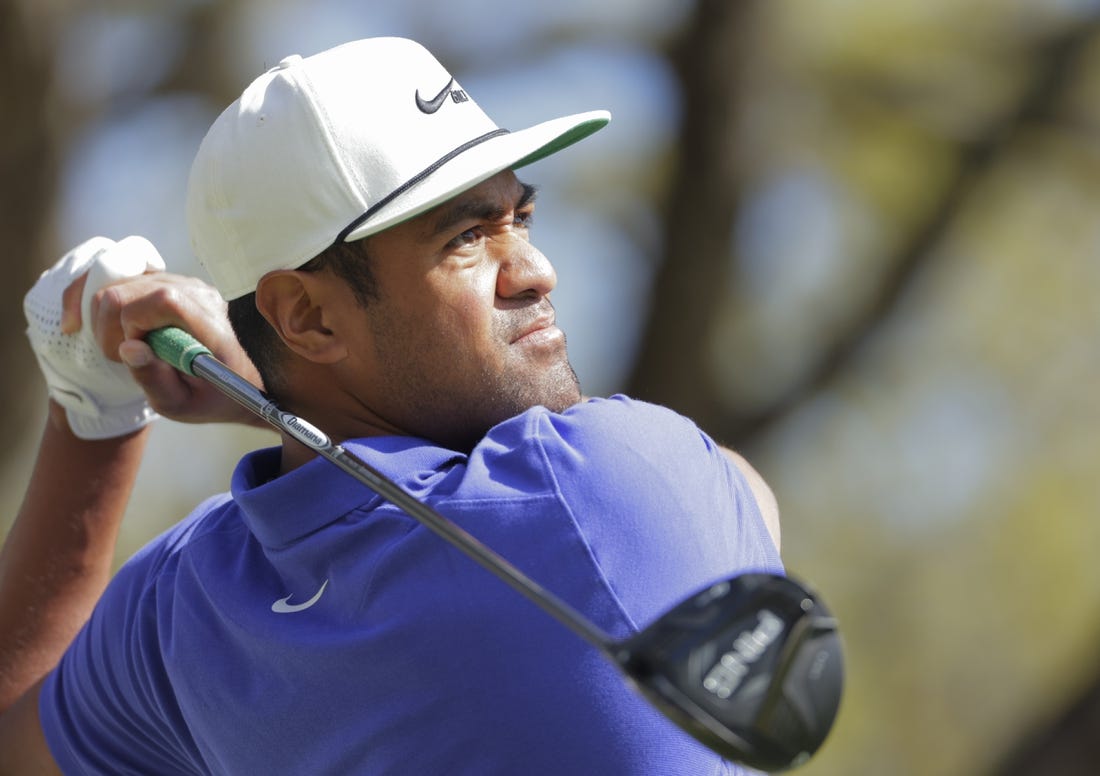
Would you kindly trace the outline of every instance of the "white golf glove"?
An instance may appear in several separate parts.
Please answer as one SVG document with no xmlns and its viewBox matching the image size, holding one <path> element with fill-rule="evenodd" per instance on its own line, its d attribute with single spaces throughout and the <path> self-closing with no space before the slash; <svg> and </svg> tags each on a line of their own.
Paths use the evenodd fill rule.
<svg viewBox="0 0 1100 776">
<path fill-rule="evenodd" d="M 24 298 L 24 311 L 28 323 L 27 336 L 46 380 L 50 397 L 65 408 L 68 422 L 75 435 L 82 439 L 104 439 L 123 435 L 146 425 L 158 416 L 149 406 L 142 390 L 123 364 L 107 359 L 96 342 L 92 329 L 91 303 L 96 291 L 114 280 L 140 275 L 148 269 L 165 270 L 165 264 L 155 247 L 143 237 L 131 236 L 118 242 L 102 237 L 92 238 L 73 249 L 42 275 Z M 81 305 L 82 325 L 76 334 L 62 334 L 61 325 L 63 292 L 84 272 L 88 272 Z"/>
</svg>

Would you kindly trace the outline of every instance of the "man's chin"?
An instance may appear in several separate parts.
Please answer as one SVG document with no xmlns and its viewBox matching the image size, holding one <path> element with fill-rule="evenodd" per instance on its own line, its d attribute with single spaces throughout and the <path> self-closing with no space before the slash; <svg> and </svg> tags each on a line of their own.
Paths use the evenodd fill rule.
<svg viewBox="0 0 1100 776">
<path fill-rule="evenodd" d="M 560 413 L 580 402 L 582 398 L 579 382 L 575 372 L 566 359 L 550 369 L 542 371 L 535 375 L 529 374 L 515 377 L 499 395 L 500 401 L 496 403 L 494 425 L 519 415 L 536 406 L 542 406 L 555 413 Z"/>
<path fill-rule="evenodd" d="M 546 375 L 546 380 L 541 391 L 543 395 L 541 400 L 532 402 L 530 406 L 541 405 L 553 412 L 562 412 L 580 402 L 582 398 L 579 380 L 574 370 L 568 360 L 563 360 L 554 370 Z"/>
<path fill-rule="evenodd" d="M 541 402 L 541 405 L 545 407 L 552 412 L 559 413 L 563 412 L 581 402 L 583 398 L 581 393 L 578 389 L 568 396 L 562 396 L 558 397 L 554 400 Z"/>
</svg>

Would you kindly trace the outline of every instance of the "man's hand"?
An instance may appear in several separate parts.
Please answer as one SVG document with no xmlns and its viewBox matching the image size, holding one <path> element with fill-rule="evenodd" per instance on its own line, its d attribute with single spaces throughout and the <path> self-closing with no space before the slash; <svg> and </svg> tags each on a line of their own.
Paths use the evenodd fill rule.
<svg viewBox="0 0 1100 776">
<path fill-rule="evenodd" d="M 156 418 L 143 393 L 124 367 L 104 358 L 89 327 L 76 326 L 69 332 L 59 326 L 65 318 L 62 308 L 62 292 L 78 277 L 82 279 L 82 291 L 75 300 L 87 315 L 93 293 L 111 281 L 164 269 L 164 263 L 154 247 L 144 238 L 131 237 L 119 243 L 98 236 L 71 250 L 40 277 L 24 299 L 28 338 L 47 383 L 50 397 L 65 408 L 68 425 L 77 436 L 86 440 L 107 439 L 126 435 L 143 427 Z"/>
<path fill-rule="evenodd" d="M 183 422 L 238 422 L 266 427 L 251 413 L 202 380 L 185 375 L 156 357 L 144 338 L 150 331 L 167 326 L 176 326 L 189 332 L 210 349 L 217 358 L 258 387 L 263 387 L 258 373 L 237 341 L 227 318 L 226 304 L 214 288 L 197 279 L 166 273 L 151 273 L 103 288 L 94 297 L 91 314 L 96 338 L 107 357 L 125 363 L 133 377 L 144 391 L 151 406 L 162 415 Z M 67 298 L 65 308 L 76 313 L 76 304 Z"/>
<path fill-rule="evenodd" d="M 227 318 L 226 304 L 214 288 L 197 279 L 159 271 L 154 271 L 106 284 L 89 295 L 85 294 L 86 274 L 78 278 L 63 292 L 61 330 L 68 335 L 82 330 L 85 314 L 96 342 L 105 359 L 127 365 L 132 378 L 143 392 L 151 408 L 161 415 L 183 422 L 236 422 L 263 426 L 255 416 L 205 382 L 185 375 L 157 358 L 143 338 L 151 331 L 165 326 L 177 326 L 189 332 L 210 348 L 214 355 L 257 386 L 262 387 L 258 373 L 235 338 Z M 91 298 L 88 305 L 81 304 L 85 296 Z"/>
</svg>

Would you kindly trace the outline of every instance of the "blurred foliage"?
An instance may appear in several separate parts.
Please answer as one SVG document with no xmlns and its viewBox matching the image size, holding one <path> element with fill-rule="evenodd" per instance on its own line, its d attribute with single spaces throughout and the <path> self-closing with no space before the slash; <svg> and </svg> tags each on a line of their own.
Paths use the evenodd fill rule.
<svg viewBox="0 0 1100 776">
<path fill-rule="evenodd" d="M 727 312 L 724 396 L 766 404 L 811 374 L 811 387 L 749 442 L 784 507 L 785 558 L 835 599 L 849 648 L 851 683 L 835 736 L 805 773 L 971 774 L 989 772 L 1093 683 L 1100 670 L 1094 639 L 1100 632 L 1100 572 L 1091 557 L 1100 540 L 1096 470 L 1100 325 L 1097 196 L 1096 22 L 1091 9 L 1062 3 L 770 3 L 762 17 L 754 68 L 745 146 L 761 188 L 789 174 L 811 177 L 819 196 L 798 200 L 833 217 L 810 237 L 831 242 L 831 250 L 787 236 L 779 245 L 803 249 L 801 255 L 770 254 L 769 286 L 752 290 L 773 299 L 758 306 L 743 292 Z M 847 338 L 853 343 L 832 370 L 815 374 L 815 364 Z M 902 260 L 910 266 L 896 289 L 889 280 Z M 803 269 L 822 282 L 807 289 L 796 280 Z M 801 214 L 791 211 L 781 224 L 797 231 Z"/>
<path fill-rule="evenodd" d="M 1093 213 L 1100 191 L 1100 40 L 1094 2 L 1063 0 L 744 1 L 562 3 L 524 16 L 511 38 L 495 29 L 449 36 L 437 27 L 441 0 L 408 11 L 377 10 L 390 26 L 346 27 L 341 35 L 407 34 L 441 50 L 453 67 L 513 67 L 572 46 L 643 49 L 667 61 L 682 91 L 678 136 L 661 149 L 631 145 L 633 127 L 615 123 L 615 152 L 580 170 L 567 192 L 638 249 L 632 272 L 653 280 L 649 324 L 621 298 L 617 319 L 639 326 L 633 384 L 641 394 L 685 409 L 722 440 L 740 446 L 775 488 L 784 516 L 784 555 L 791 571 L 817 586 L 839 615 L 848 648 L 849 686 L 836 730 L 804 774 L 949 775 L 991 773 L 1100 679 L 1100 566 L 1091 557 L 1100 544 L 1097 428 L 1100 424 L 1100 224 Z M 292 25 L 311 44 L 321 32 L 300 22 L 319 3 L 107 3 L 92 10 L 21 0 L 1 19 L 37 30 L 27 41 L 72 59 L 78 35 L 119 36 L 119 52 L 142 46 L 155 67 L 137 68 L 123 55 L 115 90 L 48 103 L 19 102 L 65 126 L 45 158 L 70 158 L 84 125 L 166 95 L 199 95 L 207 112 L 225 104 L 246 80 L 243 49 Z M 237 454 L 274 437 L 162 426 L 119 550 L 123 556 L 224 481 Z M 57 213 L 45 207 L 22 244 L 30 267 L 43 267 L 60 247 L 47 239 Z M 30 437 L 7 457 L 2 475 L 5 503 L 17 503 L 29 465 Z M 178 465 L 179 449 L 204 449 L 203 467 Z M 8 421 L 35 416 L 26 402 L 6 407 Z M 32 192 L 56 188 L 48 165 Z M 124 35 L 129 17 L 160 22 Z M 19 183 L 6 171 L 3 192 L 14 201 Z M 9 288 L 8 309 L 23 291 Z M 1100 760 L 1100 743 L 1083 750 Z"/>
</svg>

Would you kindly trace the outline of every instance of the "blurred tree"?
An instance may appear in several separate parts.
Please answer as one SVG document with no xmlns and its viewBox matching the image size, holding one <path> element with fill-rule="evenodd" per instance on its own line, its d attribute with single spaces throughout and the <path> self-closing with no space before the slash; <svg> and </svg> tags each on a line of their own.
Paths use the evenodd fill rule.
<svg viewBox="0 0 1100 776">
<path fill-rule="evenodd" d="M 680 81 L 682 99 L 681 124 L 674 171 L 666 189 L 662 254 L 663 258 L 655 278 L 650 310 L 643 327 L 642 342 L 626 392 L 677 409 L 708 429 L 718 429 L 723 410 L 709 358 L 709 336 L 719 309 L 727 303 L 727 290 L 731 284 L 729 253 L 742 182 L 736 126 L 745 51 L 742 38 L 750 32 L 756 3 L 701 0 L 669 56 Z"/>
<path fill-rule="evenodd" d="M 965 208 L 974 189 L 992 171 L 1022 130 L 1048 119 L 1074 80 L 1075 68 L 1096 31 L 1095 19 L 1071 25 L 1040 46 L 1032 68 L 1026 69 L 1019 100 L 974 138 L 958 143 L 952 174 L 893 255 L 883 260 L 887 269 L 861 311 L 830 332 L 813 365 L 788 385 L 779 385 L 764 406 L 740 407 L 720 397 L 721 388 L 714 375 L 710 346 L 719 310 L 729 305 L 736 278 L 730 276 L 734 226 L 744 180 L 738 131 L 746 48 L 744 41 L 756 28 L 754 3 L 701 0 L 670 56 L 680 80 L 683 97 L 683 119 L 677 146 L 679 155 L 667 190 L 663 258 L 654 286 L 655 292 L 628 392 L 678 409 L 726 440 L 746 445 L 808 401 L 840 374 L 896 307 Z"/>
<path fill-rule="evenodd" d="M 235 44 L 230 38 L 233 28 L 232 17 L 239 9 L 232 4 L 218 3 L 189 3 L 180 11 L 175 26 L 178 35 L 183 42 L 181 55 L 175 60 L 174 65 L 155 89 L 158 94 L 187 93 L 201 96 L 219 110 L 236 99 L 239 93 L 239 77 L 231 71 L 229 54 Z"/>
<path fill-rule="evenodd" d="M 1050 724 L 1033 732 L 1020 747 L 1006 756 L 1003 763 L 995 771 L 995 776 L 1034 776 L 1039 773 L 1054 776 L 1093 776 L 1097 771 L 1098 749 L 1096 734 L 1100 727 L 1100 676 Z"/>
<path fill-rule="evenodd" d="M 56 98 L 55 57 L 64 3 L 12 0 L 0 4 L 0 68 L 6 75 L 0 82 L 0 105 L 4 106 L 4 119 L 0 124 L 0 242 L 5 246 L 6 281 L 0 285 L 0 353 L 5 354 L 4 375 L 0 382 L 0 422 L 12 443 L 30 432 L 29 424 L 36 419 L 22 409 L 29 405 L 32 390 L 37 384 L 21 378 L 36 371 L 31 352 L 25 345 L 22 297 L 56 250 L 52 235 L 53 207 L 58 188 L 59 167 L 64 141 L 62 107 Z M 0 456 L 0 469 L 7 463 L 6 457 L 19 448 L 16 444 L 4 444 Z"/>
<path fill-rule="evenodd" d="M 832 119 L 858 143 L 873 127 L 868 115 L 894 131 L 910 121 L 909 133 L 935 137 L 909 164 L 943 170 L 924 197 L 912 197 L 879 258 L 870 292 L 846 296 L 847 316 L 817 323 L 819 346 L 792 380 L 776 383 L 762 402 L 737 402 L 716 380 L 712 343 L 722 310 L 733 304 L 740 279 L 731 258 L 738 215 L 748 183 L 741 129 L 755 88 L 743 74 L 759 51 L 751 42 L 770 39 L 760 20 L 760 4 L 700 0 L 670 55 L 682 88 L 683 108 L 676 160 L 667 189 L 662 263 L 655 280 L 652 304 L 628 392 L 684 411 L 722 441 L 752 450 L 799 410 L 854 374 L 860 353 L 885 330 L 933 267 L 940 271 L 962 220 L 992 202 L 1004 168 L 1041 154 L 1042 132 L 1081 118 L 1060 113 L 1084 78 L 1098 23 L 1089 15 L 1058 26 L 1014 27 L 1006 22 L 988 49 L 973 55 L 984 73 L 1008 50 L 1015 61 L 994 108 L 977 102 L 953 124 L 930 125 L 923 102 L 934 99 L 890 75 L 887 37 L 866 43 L 880 57 L 814 74 L 813 88 L 861 107 Z M 950 591 L 977 587 L 967 581 L 980 540 L 970 542 L 965 530 L 944 533 L 939 540 L 954 548 L 934 565 L 923 562 L 930 548 L 879 535 L 864 521 L 835 519 L 815 531 L 817 565 L 879 557 L 883 565 L 868 570 L 847 633 L 867 663 L 852 668 L 876 684 L 874 701 L 864 694 L 855 710 L 858 742 L 830 763 L 814 762 L 807 771 L 880 773 L 885 763 L 894 762 L 890 773 L 939 773 L 961 762 L 997 762 L 996 748 L 983 750 L 990 728 L 974 727 L 972 736 L 943 737 L 953 725 L 944 708 L 982 702 L 976 680 L 1023 667 L 1044 651 L 1037 636 L 1022 635 L 957 684 L 932 681 L 912 664 L 908 673 L 898 671 L 899 657 L 931 639 L 944 677 L 967 671 L 966 661 L 979 659 L 950 638 L 1003 639 L 1003 633 L 975 614 L 974 600 L 992 594 L 1010 621 L 1021 615 L 1027 602 L 997 594 L 1003 576 L 988 579 L 989 594 L 971 589 L 963 600 Z M 1094 772 L 1098 749 L 1092 731 L 1100 703 L 1100 680 L 1046 730 L 1037 731 L 1029 746 L 1007 760 L 1002 774 Z M 1035 514 L 1021 510 L 986 529 L 1003 532 L 1008 550 L 1029 558 L 1028 533 Z M 1046 686 L 1047 697 L 1031 699 L 1005 694 L 1017 708 L 1050 708 L 1060 689 Z M 927 601 L 937 601 L 936 615 L 921 619 Z M 921 743 L 931 738 L 943 742 L 933 750 Z M 934 72 L 930 57 L 917 66 Z M 890 715 L 869 720 L 876 708 Z M 1012 752 L 1011 738 L 999 745 Z"/>
</svg>

